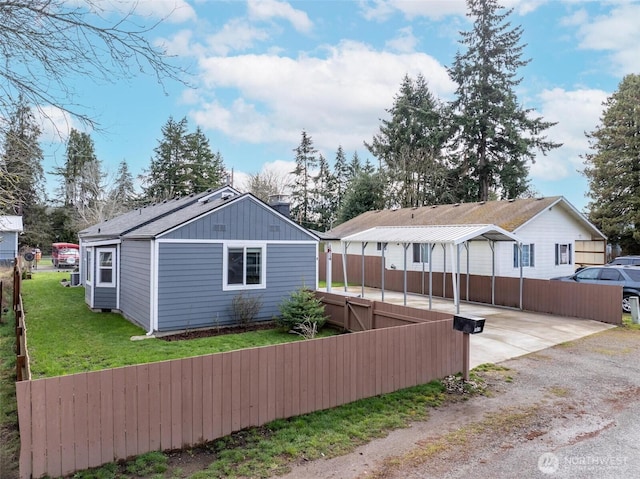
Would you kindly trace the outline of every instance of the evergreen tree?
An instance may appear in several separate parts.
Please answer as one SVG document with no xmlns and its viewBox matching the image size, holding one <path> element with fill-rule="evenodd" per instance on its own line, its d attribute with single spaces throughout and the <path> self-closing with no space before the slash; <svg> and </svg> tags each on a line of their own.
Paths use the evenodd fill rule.
<svg viewBox="0 0 640 479">
<path fill-rule="evenodd" d="M 185 175 L 185 137 L 187 133 L 187 121 L 185 117 L 177 123 L 171 116 L 161 130 L 163 136 L 158 145 L 154 150 L 155 154 L 151 161 L 150 167 L 144 179 L 144 198 L 149 201 L 160 201 L 186 194 L 186 188 L 182 182 Z"/>
<path fill-rule="evenodd" d="M 225 179 L 225 169 L 220 153 L 213 153 L 208 140 L 199 127 L 192 133 L 188 133 L 188 123 L 186 117 L 177 122 L 171 116 L 162 129 L 163 137 L 154 151 L 155 155 L 151 162 L 150 167 L 143 179 L 145 184 L 144 191 L 144 199 L 150 201 L 157 201 L 204 191 L 210 188 L 215 188 L 222 185 Z"/>
<path fill-rule="evenodd" d="M 335 207 L 337 213 L 341 206 L 350 181 L 349 168 L 346 161 L 346 157 L 342 146 L 340 145 L 336 153 L 333 171 L 333 176 L 335 180 L 335 194 L 336 196 Z"/>
<path fill-rule="evenodd" d="M 362 165 L 359 157 L 357 151 L 355 151 L 348 166 L 347 183 L 348 186 L 361 172 L 362 170 Z"/>
<path fill-rule="evenodd" d="M 44 200 L 43 188 L 44 176 L 42 165 L 43 153 L 39 145 L 40 129 L 37 124 L 31 110 L 22 97 L 20 97 L 7 122 L 4 132 L 4 136 L 0 161 L 0 210 L 6 214 L 14 214 L 26 216 L 23 220 L 26 226 L 29 220 L 29 208 L 39 203 L 41 198 Z"/>
<path fill-rule="evenodd" d="M 94 144 L 89 134 L 77 130 L 72 128 L 67 143 L 64 166 L 55 168 L 52 173 L 60 177 L 60 186 L 59 190 L 63 205 L 70 207 L 77 212 L 85 208 L 91 208 L 95 206 L 104 188 L 103 182 L 105 177 L 101 165 L 95 153 Z"/>
<path fill-rule="evenodd" d="M 640 75 L 632 74 L 624 77 L 617 89 L 604 103 L 604 111 L 599 124 L 593 132 L 587 134 L 593 153 L 584 155 L 586 166 L 584 172 L 589 182 L 588 196 L 593 200 L 589 203 L 590 219 L 607 237 L 610 243 L 620 245 L 625 254 L 640 254 Z"/>
<path fill-rule="evenodd" d="M 319 162 L 316 156 L 317 150 L 314 148 L 312 139 L 303 129 L 301 137 L 301 141 L 298 147 L 294 149 L 296 156 L 295 161 L 296 165 L 292 173 L 293 179 L 291 197 L 292 203 L 291 212 L 292 218 L 305 228 L 316 228 L 316 223 L 314 217 L 312 208 L 313 204 L 313 172 Z"/>
<path fill-rule="evenodd" d="M 442 184 L 443 158 L 442 152 L 446 137 L 443 125 L 443 107 L 431 93 L 423 76 L 419 75 L 415 81 L 405 74 L 399 93 L 395 97 L 393 106 L 388 112 L 391 116 L 391 120 L 383 120 L 379 131 L 370 144 L 365 144 L 371 153 L 378 158 L 384 166 L 385 179 L 388 183 L 390 206 L 397 205 L 404 207 L 419 206 L 433 203 L 435 198 L 439 198 L 442 194 L 438 187 Z"/>
<path fill-rule="evenodd" d="M 126 160 L 122 160 L 119 165 L 114 187 L 111 192 L 110 198 L 122 206 L 124 211 L 128 210 L 134 205 L 137 198 L 133 181 L 133 177 L 130 171 Z"/>
<path fill-rule="evenodd" d="M 186 138 L 186 166 L 183 181 L 189 193 L 199 193 L 211 188 L 218 188 L 224 184 L 226 173 L 221 154 L 219 152 L 213 153 L 208 140 L 199 126 L 195 132 L 188 134 Z"/>
<path fill-rule="evenodd" d="M 336 179 L 332 173 L 329 164 L 322 154 L 319 155 L 319 169 L 314 182 L 314 212 L 317 219 L 316 223 L 318 231 L 326 231 L 330 229 L 336 218 L 336 207 L 337 203 L 336 186 Z"/>
<path fill-rule="evenodd" d="M 360 172 L 353 181 L 348 191 L 338 215 L 338 222 L 343 223 L 367 211 L 375 210 L 384 208 L 384 187 L 380 173 L 376 173 Z"/>
<path fill-rule="evenodd" d="M 554 124 L 532 116 L 532 110 L 521 107 L 514 90 L 521 80 L 517 75 L 518 70 L 530 62 L 522 58 L 523 47 L 520 43 L 523 29 L 519 26 L 512 28 L 508 18 L 512 10 L 499 14 L 500 7 L 496 0 L 467 0 L 468 14 L 474 21 L 472 30 L 460 33 L 465 51 L 457 53 L 449 74 L 457 84 L 456 98 L 452 104 L 454 124 L 452 147 L 455 152 L 453 160 L 455 165 L 454 176 L 460 178 L 457 194 L 459 201 L 487 201 L 492 190 L 503 198 L 516 198 L 526 192 L 529 186 L 528 176 L 529 166 L 527 162 L 534 162 L 536 150 L 544 153 L 561 145 L 547 140 L 542 133 Z"/>
<path fill-rule="evenodd" d="M 34 246 L 43 244 L 48 241 L 48 232 L 43 220 L 44 207 L 46 196 L 44 192 L 44 175 L 42 166 L 43 154 L 39 144 L 40 131 L 31 110 L 21 96 L 8 120 L 4 133 L 4 138 L 0 160 L 0 211 L 5 214 L 19 215 L 23 217 L 24 232 L 19 239 L 22 245 Z"/>
</svg>

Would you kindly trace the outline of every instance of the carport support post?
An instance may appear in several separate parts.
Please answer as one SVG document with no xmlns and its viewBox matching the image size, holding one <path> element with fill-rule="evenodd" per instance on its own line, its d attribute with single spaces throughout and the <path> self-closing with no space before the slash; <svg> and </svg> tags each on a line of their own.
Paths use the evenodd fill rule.
<svg viewBox="0 0 640 479">
<path fill-rule="evenodd" d="M 466 333 L 463 333 L 463 358 L 462 356 L 463 364 L 463 381 L 469 381 L 470 351 L 470 334 Z"/>
<path fill-rule="evenodd" d="M 382 251 L 381 272 L 381 301 L 384 301 L 384 297 L 385 277 L 385 251 L 387 243 L 382 242 L 381 248 L 382 246 Z"/>
<path fill-rule="evenodd" d="M 365 288 L 365 249 L 368 243 L 363 241 L 362 245 L 361 262 L 361 285 L 362 283 L 361 290 L 361 297 L 364 298 Z"/>
<path fill-rule="evenodd" d="M 408 305 L 407 304 L 407 250 L 410 245 L 410 243 L 403 243 L 404 257 L 403 277 L 404 299 L 404 306 Z"/>
</svg>

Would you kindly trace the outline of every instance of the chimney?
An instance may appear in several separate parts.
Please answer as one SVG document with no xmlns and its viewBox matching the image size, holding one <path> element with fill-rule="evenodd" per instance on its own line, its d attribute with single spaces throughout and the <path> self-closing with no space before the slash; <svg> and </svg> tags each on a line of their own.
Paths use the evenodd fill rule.
<svg viewBox="0 0 640 479">
<path fill-rule="evenodd" d="M 269 198 L 268 204 L 275 210 L 284 216 L 290 219 L 290 204 L 289 200 L 288 195 L 270 195 Z"/>
</svg>

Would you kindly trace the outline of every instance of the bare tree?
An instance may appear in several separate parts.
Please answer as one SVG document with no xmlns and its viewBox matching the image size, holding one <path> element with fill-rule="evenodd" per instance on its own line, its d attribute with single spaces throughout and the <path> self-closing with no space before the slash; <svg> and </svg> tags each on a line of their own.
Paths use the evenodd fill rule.
<svg viewBox="0 0 640 479">
<path fill-rule="evenodd" d="M 291 175 L 287 173 L 278 172 L 275 168 L 264 167 L 261 172 L 249 175 L 247 190 L 257 197 L 268 203 L 270 196 L 288 194 L 291 182 Z"/>
<path fill-rule="evenodd" d="M 91 78 L 96 81 L 112 82 L 120 78 L 130 78 L 141 72 L 154 75 L 160 84 L 169 79 L 179 79 L 184 70 L 167 62 L 168 58 L 163 50 L 152 44 L 146 36 L 163 18 L 148 25 L 143 24 L 145 18 L 137 14 L 135 2 L 124 15 L 105 9 L 113 3 L 96 0 L 85 0 L 82 5 L 64 0 L 0 0 L 0 115 L 5 116 L 20 95 L 46 118 L 50 118 L 47 112 L 51 107 L 65 112 L 87 126 L 96 127 L 96 121 L 76 102 L 71 80 L 80 76 Z"/>
</svg>

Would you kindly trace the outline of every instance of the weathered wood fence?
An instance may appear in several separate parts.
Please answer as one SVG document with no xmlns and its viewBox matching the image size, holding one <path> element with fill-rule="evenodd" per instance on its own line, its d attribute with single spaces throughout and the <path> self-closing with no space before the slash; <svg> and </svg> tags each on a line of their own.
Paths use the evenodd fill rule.
<svg viewBox="0 0 640 479">
<path fill-rule="evenodd" d="M 464 370 L 463 334 L 453 330 L 451 315 L 322 293 L 332 324 L 361 331 L 325 338 L 51 378 L 16 382 L 21 443 L 20 460 L 20 479 L 37 478 L 47 475 L 55 477 L 151 451 L 186 447 L 215 439 L 247 427 L 263 425 L 275 419 L 291 417 L 428 382 Z"/>
<path fill-rule="evenodd" d="M 622 298 L 622 287 L 524 278 L 523 283 L 522 309 L 529 311 L 594 320 L 614 324 L 621 324 L 622 320 L 621 308 Z M 491 276 L 467 275 L 463 273 L 460 277 L 461 300 L 488 304 L 492 304 Z M 493 301 L 494 305 L 520 308 L 520 278 L 496 277 Z M 381 257 L 365 256 L 365 287 L 382 288 Z M 453 298 L 451 275 L 446 275 L 440 272 L 432 272 L 432 295 L 438 297 Z M 408 293 L 429 294 L 428 272 L 407 271 L 407 289 Z M 347 276 L 349 283 L 362 284 L 362 256 L 347 254 Z M 397 270 L 385 270 L 384 284 L 387 291 L 404 291 L 404 272 Z M 332 281 L 343 282 L 342 254 L 332 253 Z M 319 276 L 321 280 L 326 279 L 326 254 L 321 252 L 319 260 Z"/>
</svg>

